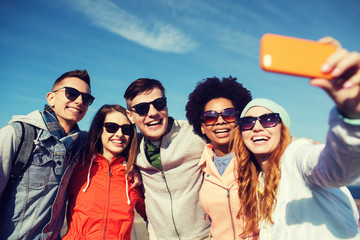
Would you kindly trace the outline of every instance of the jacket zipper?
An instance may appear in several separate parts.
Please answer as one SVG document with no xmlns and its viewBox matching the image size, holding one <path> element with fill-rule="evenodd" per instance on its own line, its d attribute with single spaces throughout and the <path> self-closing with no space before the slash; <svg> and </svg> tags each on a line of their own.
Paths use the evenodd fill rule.
<svg viewBox="0 0 360 240">
<path fill-rule="evenodd" d="M 109 206 L 109 202 L 110 196 L 109 198 L 110 192 L 110 187 L 112 174 L 111 169 L 114 164 L 118 159 L 117 159 L 110 164 L 107 162 L 108 163 L 109 171 L 108 186 L 106 197 L 106 206 L 104 222 L 103 235 L 103 239 L 105 240 L 106 238 L 106 233 L 108 218 Z"/>
<path fill-rule="evenodd" d="M 233 232 L 233 236 L 234 240 L 236 240 L 235 230 L 233 218 L 231 209 L 230 192 L 230 191 L 231 187 L 235 184 L 233 183 L 230 187 L 230 188 L 226 188 L 212 181 L 205 179 L 205 181 L 207 181 L 227 191 L 228 204 L 230 217 L 231 221 L 231 224 Z"/>
<path fill-rule="evenodd" d="M 231 221 L 231 222 L 233 233 L 234 240 L 236 240 L 235 232 L 235 228 L 234 225 L 232 212 L 231 208 L 230 193 L 230 188 L 227 188 L 227 192 L 228 204 L 229 210 Z"/>
<path fill-rule="evenodd" d="M 164 172 L 163 171 L 162 169 L 161 173 L 167 189 L 170 197 L 171 205 L 171 214 L 174 227 L 176 233 L 179 239 L 180 240 L 181 240 L 180 235 L 177 229 L 175 222 L 173 211 L 173 201 L 172 196 L 167 183 Z"/>
</svg>

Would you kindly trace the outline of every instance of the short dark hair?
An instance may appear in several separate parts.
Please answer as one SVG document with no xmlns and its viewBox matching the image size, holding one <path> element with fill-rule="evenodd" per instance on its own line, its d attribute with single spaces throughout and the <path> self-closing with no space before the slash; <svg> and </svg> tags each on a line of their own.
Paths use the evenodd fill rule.
<svg viewBox="0 0 360 240">
<path fill-rule="evenodd" d="M 218 98 L 225 98 L 230 100 L 234 106 L 235 109 L 241 112 L 248 102 L 250 102 L 252 98 L 251 92 L 244 87 L 238 82 L 236 78 L 230 76 L 227 78 L 222 78 L 222 81 L 216 77 L 211 78 L 207 78 L 197 83 L 195 88 L 192 93 L 189 94 L 188 101 L 185 108 L 186 110 L 186 116 L 190 124 L 193 124 L 194 132 L 206 140 L 209 141 L 209 140 L 206 136 L 202 134 L 201 129 L 201 118 L 205 108 L 205 106 L 210 100 Z"/>
<path fill-rule="evenodd" d="M 165 90 L 161 82 L 155 79 L 145 78 L 139 78 L 131 83 L 124 93 L 124 97 L 126 101 L 127 105 L 128 103 L 128 102 L 133 100 L 137 95 L 143 92 L 148 92 L 155 88 L 159 88 L 165 97 Z M 130 107 L 129 105 L 128 108 Z"/>
<path fill-rule="evenodd" d="M 53 85 L 53 89 L 54 91 L 54 87 L 62 81 L 63 79 L 71 77 L 79 78 L 80 79 L 87 83 L 90 88 L 91 88 L 90 81 L 90 77 L 87 71 L 88 70 L 72 70 L 74 71 L 69 71 L 63 74 L 59 77 L 56 80 Z"/>
</svg>

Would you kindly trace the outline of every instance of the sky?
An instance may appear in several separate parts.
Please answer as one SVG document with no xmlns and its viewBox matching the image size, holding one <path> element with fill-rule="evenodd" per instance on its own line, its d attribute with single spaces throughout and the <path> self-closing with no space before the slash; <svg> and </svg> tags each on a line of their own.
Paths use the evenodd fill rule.
<svg viewBox="0 0 360 240">
<path fill-rule="evenodd" d="M 179 1 L 161 0 L 59 0 L 55 1 L 41 0 L 0 0 L 0 127 L 6 125 L 13 115 L 23 115 L 35 110 L 42 110 L 46 102 L 46 95 L 51 89 L 53 83 L 62 73 L 76 69 L 85 69 L 90 73 L 92 92 L 96 99 L 79 125 L 81 129 L 87 130 L 96 111 L 104 104 L 119 104 L 125 106 L 123 95 L 129 84 L 136 79 L 143 77 L 158 79 L 164 84 L 168 101 L 169 114 L 177 119 L 185 119 L 185 106 L 189 94 L 200 80 L 210 77 L 235 77 L 251 92 L 253 97 L 264 97 L 274 100 L 285 108 L 290 115 L 292 124 L 291 129 L 295 137 L 307 137 L 324 143 L 328 126 L 328 114 L 334 104 L 322 90 L 309 85 L 309 79 L 265 72 L 259 66 L 259 43 L 263 34 L 272 33 L 313 40 L 317 40 L 325 36 L 331 36 L 340 41 L 343 46 L 351 51 L 360 51 L 360 0 L 305 0 L 299 1 L 261 0 L 183 0 Z"/>
</svg>

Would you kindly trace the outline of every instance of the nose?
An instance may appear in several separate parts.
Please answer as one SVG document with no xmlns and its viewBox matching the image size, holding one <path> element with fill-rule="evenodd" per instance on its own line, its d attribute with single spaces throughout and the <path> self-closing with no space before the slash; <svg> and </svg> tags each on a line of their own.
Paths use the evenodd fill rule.
<svg viewBox="0 0 360 240">
<path fill-rule="evenodd" d="M 252 130 L 255 131 L 260 131 L 264 129 L 259 120 L 256 120 L 255 124 Z"/>
<path fill-rule="evenodd" d="M 157 114 L 158 113 L 158 109 L 157 111 L 154 106 L 152 105 L 154 104 L 150 104 L 149 107 L 148 116 L 152 116 Z"/>
<path fill-rule="evenodd" d="M 221 114 L 220 114 L 217 119 L 217 120 L 215 124 L 220 125 L 220 124 L 224 124 L 225 123 L 226 124 L 227 123 Z"/>
<path fill-rule="evenodd" d="M 116 135 L 121 137 L 122 136 L 123 136 L 122 130 L 120 126 L 119 128 L 115 134 Z"/>
<path fill-rule="evenodd" d="M 74 101 L 75 103 L 79 104 L 83 104 L 83 101 L 81 93 Z"/>
</svg>

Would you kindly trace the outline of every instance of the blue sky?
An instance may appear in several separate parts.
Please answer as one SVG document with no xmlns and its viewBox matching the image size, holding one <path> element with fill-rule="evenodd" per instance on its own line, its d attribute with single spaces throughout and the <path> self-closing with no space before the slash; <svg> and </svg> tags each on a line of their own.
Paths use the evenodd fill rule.
<svg viewBox="0 0 360 240">
<path fill-rule="evenodd" d="M 75 69 L 88 69 L 92 82 L 92 92 L 96 99 L 85 117 L 79 124 L 82 129 L 87 130 L 94 114 L 103 104 L 115 103 L 125 105 L 123 94 L 128 85 L 137 78 L 144 77 L 159 79 L 166 88 L 170 115 L 181 120 L 185 118 L 184 108 L 188 95 L 193 89 L 198 81 L 208 77 L 227 77 L 231 75 L 251 91 L 254 97 L 266 97 L 278 102 L 286 108 L 291 117 L 293 134 L 298 137 L 307 137 L 324 142 L 326 137 L 328 113 L 333 105 L 328 97 L 322 90 L 309 86 L 308 79 L 264 72 L 259 68 L 258 58 L 260 37 L 267 32 L 315 40 L 325 36 L 332 36 L 339 40 L 343 46 L 351 50 L 360 51 L 360 0 L 333 1 L 323 0 L 284 1 L 204 0 L 185 0 L 179 1 L 149 0 L 59 0 L 55 1 L 41 0 L 1 0 L 0 8 L 0 125 L 4 126 L 14 114 L 25 114 L 36 109 L 42 110 L 46 100 L 46 93 L 50 90 L 54 80 L 64 72 Z"/>
</svg>

